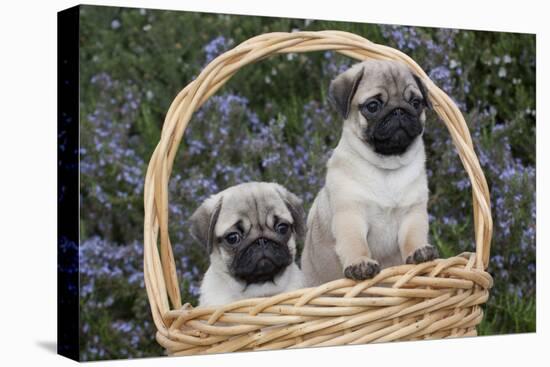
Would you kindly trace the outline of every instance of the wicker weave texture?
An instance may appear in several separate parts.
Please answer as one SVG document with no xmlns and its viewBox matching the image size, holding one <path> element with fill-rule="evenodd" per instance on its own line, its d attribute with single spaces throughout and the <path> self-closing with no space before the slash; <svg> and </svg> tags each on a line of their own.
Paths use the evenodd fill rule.
<svg viewBox="0 0 550 367">
<path fill-rule="evenodd" d="M 155 338 L 171 355 L 213 353 L 242 350 L 275 349 L 451 337 L 476 335 L 476 326 L 482 319 L 481 304 L 486 302 L 493 278 L 485 271 L 489 257 L 492 223 L 488 186 L 476 156 L 465 120 L 453 101 L 428 78 L 424 71 L 409 57 L 398 50 L 371 42 L 355 34 L 338 31 L 268 33 L 252 38 L 216 58 L 188 85 L 176 96 L 166 116 L 160 140 L 150 160 L 145 180 L 144 205 L 144 277 L 154 322 L 158 330 Z M 215 308 L 182 306 L 174 260 L 168 232 L 168 183 L 176 153 L 184 132 L 194 112 L 241 68 L 275 54 L 318 51 L 332 50 L 358 60 L 373 59 L 389 59 L 403 62 L 419 75 L 426 85 L 434 109 L 447 127 L 471 183 L 475 234 L 475 252 L 416 265 L 403 265 L 385 269 L 373 279 L 360 282 L 347 279 L 341 279 L 313 288 L 302 289 L 266 298 L 249 299 Z"/>
</svg>

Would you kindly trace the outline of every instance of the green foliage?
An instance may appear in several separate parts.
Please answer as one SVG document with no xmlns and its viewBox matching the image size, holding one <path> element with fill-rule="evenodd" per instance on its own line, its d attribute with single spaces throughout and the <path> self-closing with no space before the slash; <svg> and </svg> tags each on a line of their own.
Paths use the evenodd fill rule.
<svg viewBox="0 0 550 367">
<path fill-rule="evenodd" d="M 519 333 L 534 332 L 536 329 L 536 302 L 534 297 L 526 299 L 509 294 L 504 294 L 495 299 L 490 299 L 486 308 L 484 319 L 478 327 L 478 331 L 479 335 L 494 335 L 514 333 Z"/>
</svg>

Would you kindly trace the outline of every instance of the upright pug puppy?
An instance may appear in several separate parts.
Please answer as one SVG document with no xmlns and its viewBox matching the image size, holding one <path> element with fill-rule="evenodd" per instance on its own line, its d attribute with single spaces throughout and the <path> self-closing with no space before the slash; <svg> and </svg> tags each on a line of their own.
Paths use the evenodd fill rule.
<svg viewBox="0 0 550 367">
<path fill-rule="evenodd" d="M 252 182 L 233 186 L 210 197 L 204 201 L 191 217 L 191 232 L 198 241 L 205 245 L 210 255 L 210 265 L 203 278 L 199 302 L 201 306 L 226 304 L 244 298 L 268 296 L 303 287 L 303 275 L 295 262 L 296 240 L 305 236 L 305 216 L 300 199 L 280 185 L 274 183 Z"/>
<path fill-rule="evenodd" d="M 369 60 L 355 65 L 334 79 L 329 88 L 329 97 L 344 119 L 342 136 L 327 164 L 326 183 L 315 199 L 307 219 L 308 230 L 301 264 L 306 280 L 306 285 L 312 286 L 344 277 L 361 280 L 373 277 L 383 268 L 404 263 L 420 263 L 438 257 L 436 248 L 428 244 L 428 220 L 427 209 L 428 191 L 425 167 L 425 155 L 422 137 L 425 118 L 425 108 L 430 105 L 425 88 L 419 77 L 403 64 L 397 62 Z"/>
</svg>

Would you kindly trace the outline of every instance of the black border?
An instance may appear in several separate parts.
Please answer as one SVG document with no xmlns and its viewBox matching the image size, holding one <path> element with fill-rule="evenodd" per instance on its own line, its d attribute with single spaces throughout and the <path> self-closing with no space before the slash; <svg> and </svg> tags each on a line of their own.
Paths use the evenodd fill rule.
<svg viewBox="0 0 550 367">
<path fill-rule="evenodd" d="M 57 217 L 58 249 L 58 264 L 57 297 L 58 301 L 57 316 L 57 354 L 79 361 L 79 258 L 78 254 L 79 238 L 79 20 L 80 6 L 76 6 L 57 13 L 57 78 L 58 147 L 57 188 L 58 192 Z"/>
</svg>

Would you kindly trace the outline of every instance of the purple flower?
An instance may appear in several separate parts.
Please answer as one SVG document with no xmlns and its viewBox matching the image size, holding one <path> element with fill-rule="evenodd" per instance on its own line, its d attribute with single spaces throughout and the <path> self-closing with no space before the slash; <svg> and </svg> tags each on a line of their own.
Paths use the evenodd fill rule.
<svg viewBox="0 0 550 367">
<path fill-rule="evenodd" d="M 113 19 L 115 20 L 112 20 L 111 24 L 111 28 L 115 30 L 121 27 L 121 22 L 117 19 Z"/>
<path fill-rule="evenodd" d="M 205 63 L 209 63 L 218 56 L 227 50 L 232 46 L 234 42 L 231 38 L 227 39 L 223 36 L 218 36 L 210 41 L 209 43 L 204 46 L 203 50 L 205 53 L 206 59 Z"/>
</svg>

